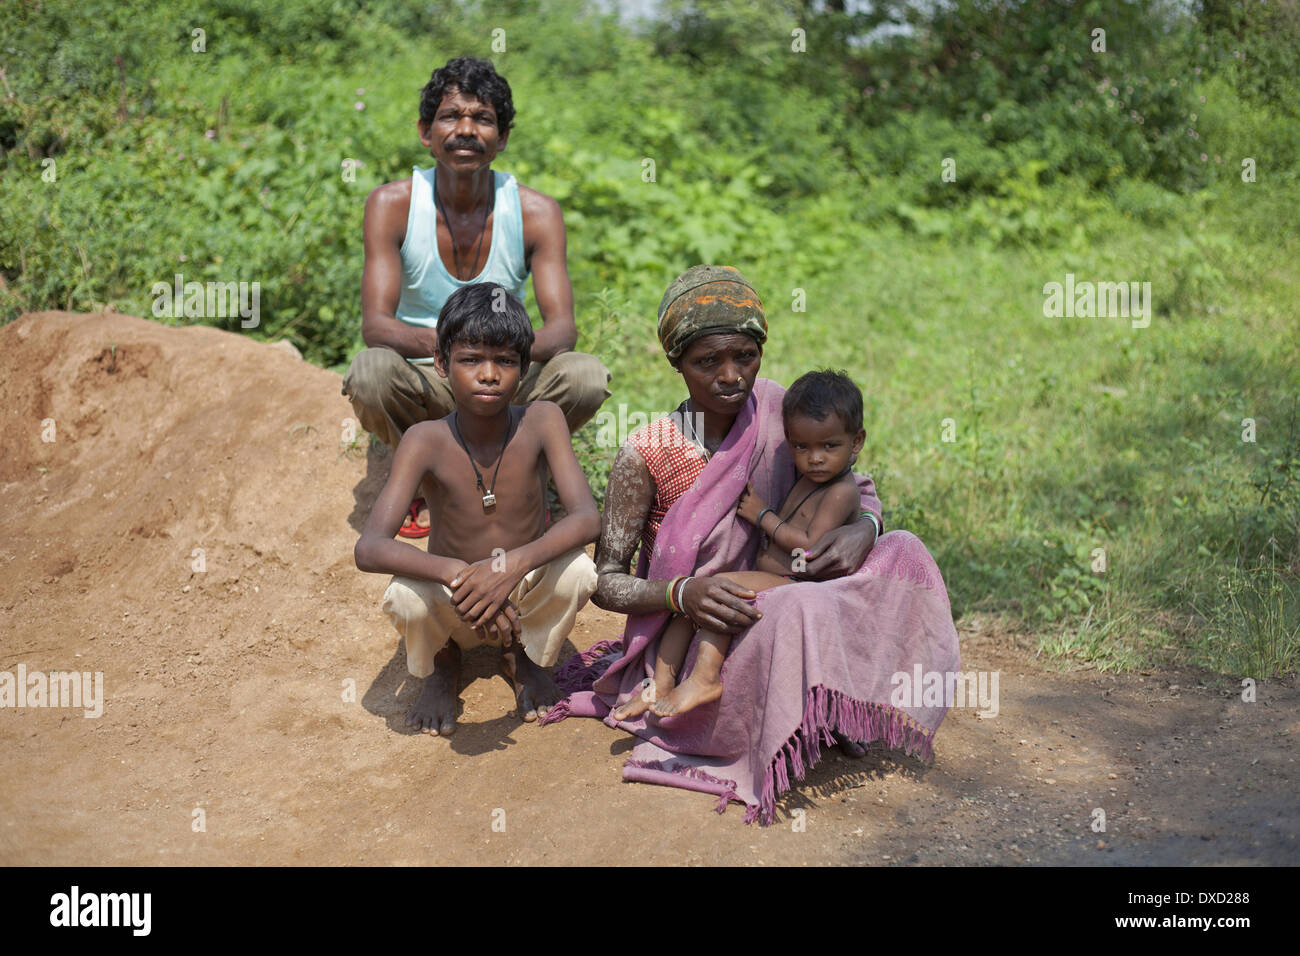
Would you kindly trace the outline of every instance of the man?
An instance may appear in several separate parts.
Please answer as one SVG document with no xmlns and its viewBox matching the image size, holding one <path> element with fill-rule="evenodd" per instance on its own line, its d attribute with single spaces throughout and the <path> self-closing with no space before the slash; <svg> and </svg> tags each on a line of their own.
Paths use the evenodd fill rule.
<svg viewBox="0 0 1300 956">
<path fill-rule="evenodd" d="M 470 283 L 495 282 L 523 302 L 530 271 L 542 323 L 532 348 L 533 362 L 511 400 L 517 405 L 542 399 L 559 404 L 571 433 L 593 417 L 608 395 L 609 372 L 596 357 L 573 351 L 577 340 L 572 291 L 566 264 L 566 235 L 561 210 L 556 200 L 518 184 L 512 175 L 490 169 L 492 162 L 506 147 L 514 116 L 510 87 L 487 60 L 461 57 L 435 71 L 422 91 L 418 127 L 420 139 L 437 163 L 432 169 L 414 168 L 412 177 L 380 186 L 367 199 L 364 221 L 365 261 L 362 282 L 362 336 L 367 348 L 357 354 L 344 378 L 342 392 L 349 398 L 362 426 L 394 449 L 410 425 L 447 416 L 456 406 L 447 382 L 434 369 L 437 315 L 452 293 Z M 421 538 L 428 534 L 428 508 L 417 498 L 399 535 Z"/>
</svg>

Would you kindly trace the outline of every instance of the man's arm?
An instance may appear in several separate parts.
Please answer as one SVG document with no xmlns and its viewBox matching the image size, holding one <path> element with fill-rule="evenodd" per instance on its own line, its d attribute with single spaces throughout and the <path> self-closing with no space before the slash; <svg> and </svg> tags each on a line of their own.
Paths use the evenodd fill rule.
<svg viewBox="0 0 1300 956">
<path fill-rule="evenodd" d="M 410 200 L 410 179 L 378 186 L 367 198 L 363 225 L 364 257 L 361 298 L 362 314 L 362 339 L 368 347 L 389 347 L 405 358 L 425 358 L 434 355 L 437 340 L 435 330 L 402 322 L 395 314 L 402 288 L 402 265 L 400 252 L 405 236 Z"/>
<path fill-rule="evenodd" d="M 466 565 L 462 560 L 433 554 L 395 539 L 428 463 L 434 457 L 433 422 L 415 424 L 405 432 L 395 452 L 389 478 L 375 503 L 354 549 L 354 558 L 358 569 L 365 572 L 386 573 L 446 583 L 450 582 Z"/>
<path fill-rule="evenodd" d="M 555 199 L 521 185 L 519 190 L 521 203 L 526 256 L 533 278 L 535 296 L 543 325 L 535 333 L 535 341 L 531 351 L 532 361 L 543 362 L 558 354 L 573 350 L 578 342 L 571 283 L 567 270 L 567 239 L 561 208 Z"/>
</svg>

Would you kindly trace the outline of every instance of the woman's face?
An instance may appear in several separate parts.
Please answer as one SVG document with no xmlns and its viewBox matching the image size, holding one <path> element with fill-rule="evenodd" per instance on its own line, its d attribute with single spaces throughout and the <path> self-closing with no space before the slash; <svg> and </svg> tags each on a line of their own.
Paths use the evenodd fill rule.
<svg viewBox="0 0 1300 956">
<path fill-rule="evenodd" d="M 735 416 L 744 404 L 753 388 L 761 363 L 761 348 L 753 338 L 743 332 L 709 334 L 696 339 L 683 352 L 679 366 L 694 405 L 699 410 L 726 416 Z"/>
</svg>

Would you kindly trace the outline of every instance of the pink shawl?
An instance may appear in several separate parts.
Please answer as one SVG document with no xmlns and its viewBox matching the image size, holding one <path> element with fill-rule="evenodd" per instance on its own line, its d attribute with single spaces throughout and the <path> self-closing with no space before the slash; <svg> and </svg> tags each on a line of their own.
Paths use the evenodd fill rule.
<svg viewBox="0 0 1300 956">
<path fill-rule="evenodd" d="M 734 638 L 722 670 L 722 699 L 679 716 L 662 719 L 650 713 L 620 724 L 608 716 L 615 705 L 639 693 L 642 679 L 652 674 L 658 638 L 668 612 L 629 615 L 621 642 L 603 641 L 562 665 L 556 675 L 562 689 L 575 691 L 543 718 L 548 725 L 571 715 L 596 717 L 641 737 L 623 771 L 624 779 L 670 785 L 717 794 L 720 813 L 732 799 L 747 804 L 746 822 L 773 823 L 777 796 L 791 788 L 786 760 L 797 781 L 819 760 L 823 744 L 833 744 L 832 730 L 861 742 L 881 741 L 927 760 L 946 706 L 891 706 L 892 675 L 916 671 L 950 673 L 960 669 L 958 641 L 941 573 L 919 538 L 902 530 L 883 534 L 856 573 L 835 580 L 789 584 L 757 595 L 756 604 L 764 618 Z M 770 504 L 782 502 L 797 478 L 784 436 L 780 410 L 783 387 L 760 378 L 722 445 L 697 480 L 668 510 L 651 556 L 643 548 L 637 574 L 647 580 L 752 568 L 758 544 L 757 532 L 734 512 L 747 480 Z M 865 506 L 880 513 L 870 478 L 860 478 Z M 694 641 L 683 671 L 688 674 L 697 648 Z"/>
</svg>

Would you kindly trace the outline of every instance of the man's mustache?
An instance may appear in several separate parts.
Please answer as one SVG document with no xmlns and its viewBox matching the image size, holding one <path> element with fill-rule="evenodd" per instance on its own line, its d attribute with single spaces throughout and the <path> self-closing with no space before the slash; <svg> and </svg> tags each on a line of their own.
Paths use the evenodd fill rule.
<svg viewBox="0 0 1300 956">
<path fill-rule="evenodd" d="M 450 152 L 460 149 L 468 149 L 477 152 L 484 152 L 483 148 L 481 144 L 474 140 L 454 140 L 447 145 Z"/>
</svg>

